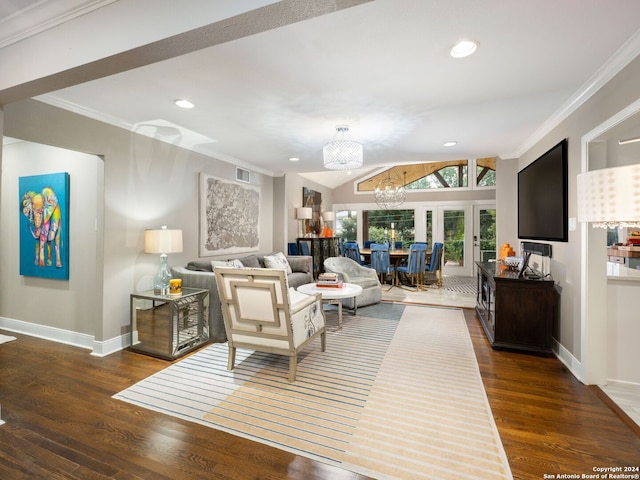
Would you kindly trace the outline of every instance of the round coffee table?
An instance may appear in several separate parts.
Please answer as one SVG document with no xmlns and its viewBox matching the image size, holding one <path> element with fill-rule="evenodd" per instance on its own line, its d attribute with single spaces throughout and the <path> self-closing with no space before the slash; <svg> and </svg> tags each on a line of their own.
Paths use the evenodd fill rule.
<svg viewBox="0 0 640 480">
<path fill-rule="evenodd" d="M 308 295 L 321 294 L 323 303 L 328 304 L 333 304 L 338 306 L 338 321 L 339 327 L 342 323 L 342 299 L 354 297 L 354 305 L 353 314 L 356 315 L 357 309 L 356 297 L 362 293 L 362 289 L 359 285 L 348 283 L 344 283 L 341 288 L 331 287 L 318 287 L 315 283 L 303 284 L 297 288 L 297 291 Z"/>
</svg>

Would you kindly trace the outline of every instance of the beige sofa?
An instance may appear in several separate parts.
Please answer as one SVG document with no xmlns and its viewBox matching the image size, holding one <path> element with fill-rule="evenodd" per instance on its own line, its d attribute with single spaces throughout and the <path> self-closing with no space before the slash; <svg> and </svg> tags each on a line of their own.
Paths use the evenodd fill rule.
<svg viewBox="0 0 640 480">
<path fill-rule="evenodd" d="M 171 267 L 172 278 L 181 278 L 183 287 L 205 289 L 209 290 L 209 329 L 211 338 L 217 342 L 226 342 L 226 335 L 222 312 L 222 308 L 216 283 L 216 279 L 211 260 L 201 260 L 190 261 L 186 266 Z M 293 272 L 287 275 L 288 286 L 296 288 L 303 284 L 313 282 L 313 262 L 311 256 L 285 256 Z M 264 256 L 274 254 L 253 254 L 248 256 L 238 258 L 245 268 L 265 268 Z"/>
</svg>

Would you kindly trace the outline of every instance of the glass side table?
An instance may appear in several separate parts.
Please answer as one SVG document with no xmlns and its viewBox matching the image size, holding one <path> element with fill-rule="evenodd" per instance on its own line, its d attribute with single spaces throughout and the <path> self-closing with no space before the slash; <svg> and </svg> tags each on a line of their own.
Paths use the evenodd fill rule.
<svg viewBox="0 0 640 480">
<path fill-rule="evenodd" d="M 201 346 L 209 341 L 209 290 L 187 288 L 183 288 L 181 295 L 157 295 L 150 291 L 131 294 L 130 298 L 131 334 L 131 350 L 169 360 L 175 359 Z"/>
</svg>

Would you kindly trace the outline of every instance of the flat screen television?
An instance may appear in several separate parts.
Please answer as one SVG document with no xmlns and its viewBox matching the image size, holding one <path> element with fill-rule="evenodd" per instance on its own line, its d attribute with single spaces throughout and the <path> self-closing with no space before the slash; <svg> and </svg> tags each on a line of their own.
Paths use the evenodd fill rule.
<svg viewBox="0 0 640 480">
<path fill-rule="evenodd" d="M 556 145 L 518 173 L 518 237 L 522 239 L 529 239 L 568 242 L 568 159 L 567 138 Z"/>
</svg>

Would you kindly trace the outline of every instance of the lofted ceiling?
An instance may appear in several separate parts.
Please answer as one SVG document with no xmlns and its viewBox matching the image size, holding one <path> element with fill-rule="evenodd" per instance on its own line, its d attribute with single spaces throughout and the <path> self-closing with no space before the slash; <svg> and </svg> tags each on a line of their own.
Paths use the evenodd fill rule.
<svg viewBox="0 0 640 480">
<path fill-rule="evenodd" d="M 636 0 L 520 0 L 325 0 L 309 1 L 149 0 L 0 0 L 0 104 L 30 97 L 270 175 L 295 172 L 330 187 L 386 166 L 485 157 L 515 158 L 520 155 L 640 52 L 640 3 Z M 322 146 L 333 138 L 336 125 L 350 125 L 349 137 L 364 144 L 364 170 L 353 172 L 327 172 L 322 165 Z M 475 55 L 456 60 L 448 55 L 448 48 L 461 38 L 471 38 L 481 43 Z M 172 103 L 176 98 L 188 98 L 196 107 L 182 111 Z M 457 141 L 454 147 L 443 147 L 444 141 Z"/>
</svg>

